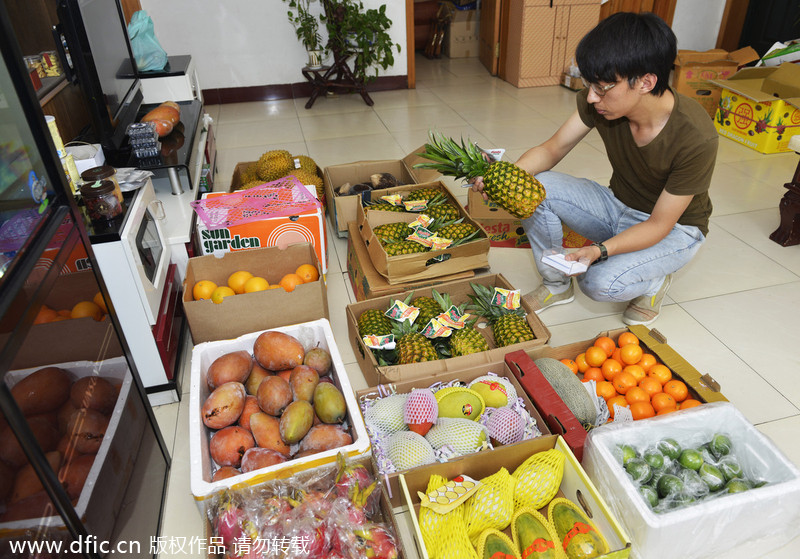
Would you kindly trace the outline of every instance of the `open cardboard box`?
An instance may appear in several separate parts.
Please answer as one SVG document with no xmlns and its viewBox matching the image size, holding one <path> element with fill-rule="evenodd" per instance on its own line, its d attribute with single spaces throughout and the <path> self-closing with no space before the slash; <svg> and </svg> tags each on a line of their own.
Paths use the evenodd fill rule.
<svg viewBox="0 0 800 559">
<path fill-rule="evenodd" d="M 463 244 L 443 249 L 397 256 L 389 256 L 373 232 L 374 228 L 384 224 L 399 222 L 412 223 L 419 214 L 407 212 L 401 213 L 395 212 L 367 211 L 361 206 L 357 207 L 359 232 L 367 247 L 367 251 L 376 270 L 387 279 L 390 284 L 404 283 L 488 267 L 489 239 L 482 227 L 467 214 L 441 181 L 405 187 L 398 187 L 372 191 L 374 198 L 395 194 L 402 194 L 421 188 L 433 188 L 441 190 L 448 200 L 458 208 L 463 222 L 472 224 L 478 231 L 477 237 Z"/>
<path fill-rule="evenodd" d="M 601 559 L 623 559 L 629 557 L 631 546 L 630 538 L 574 455 L 561 436 L 549 435 L 499 448 L 493 451 L 491 460 L 487 460 L 480 454 L 472 454 L 442 463 L 438 463 L 414 469 L 400 475 L 400 483 L 407 506 L 407 512 L 416 535 L 419 557 L 425 559 L 429 557 L 418 521 L 420 505 L 419 492 L 425 495 L 430 477 L 435 474 L 450 480 L 459 475 L 466 475 L 478 480 L 493 474 L 504 466 L 511 474 L 528 458 L 534 454 L 556 448 L 566 456 L 563 476 L 557 497 L 567 498 L 580 507 L 595 524 L 608 543 L 611 552 L 597 557 Z M 510 537 L 512 532 L 509 526 L 504 532 Z M 547 518 L 546 507 L 540 510 Z"/>
<path fill-rule="evenodd" d="M 346 237 L 348 233 L 348 223 L 357 220 L 357 208 L 365 202 L 370 201 L 373 196 L 372 191 L 368 191 L 361 194 L 341 196 L 337 194 L 338 188 L 347 182 L 353 185 L 365 182 L 370 182 L 370 176 L 377 173 L 390 173 L 403 185 L 407 185 L 430 182 L 442 175 L 436 171 L 429 169 L 414 169 L 415 164 L 429 161 L 416 154 L 424 151 L 424 146 L 421 146 L 400 160 L 379 160 L 357 161 L 351 163 L 329 166 L 325 167 L 323 171 L 323 181 L 333 229 L 339 237 Z"/>
<path fill-rule="evenodd" d="M 228 253 L 220 257 L 209 255 L 191 258 L 188 263 L 183 288 L 183 305 L 194 343 L 234 338 L 251 332 L 329 317 L 326 286 L 315 249 L 310 243 L 298 243 L 282 249 L 275 247 L 260 248 Z M 228 276 L 237 270 L 246 270 L 257 276 L 264 277 L 270 284 L 277 283 L 285 274 L 294 272 L 300 264 L 313 264 L 320 272 L 320 280 L 299 285 L 290 293 L 281 288 L 225 297 L 221 303 L 216 304 L 210 300 L 193 300 L 192 292 L 194 284 L 201 280 L 209 280 L 218 285 L 226 285 Z M 281 310 L 291 309 L 290 314 Z"/>
<path fill-rule="evenodd" d="M 471 218 L 481 225 L 489 237 L 491 246 L 511 248 L 531 248 L 520 220 L 502 208 L 491 200 L 485 200 L 481 194 L 470 189 L 468 193 L 468 200 L 467 211 Z"/>
<path fill-rule="evenodd" d="M 502 360 L 507 353 L 520 349 L 529 349 L 544 346 L 550 338 L 550 332 L 533 311 L 522 301 L 522 307 L 527 313 L 526 320 L 536 337 L 529 341 L 504 347 L 497 347 L 491 333 L 491 328 L 487 325 L 481 330 L 487 339 L 490 349 L 484 352 L 428 362 L 399 365 L 380 366 L 371 350 L 365 345 L 358 332 L 357 318 L 367 309 L 380 309 L 384 311 L 396 300 L 403 300 L 411 292 L 406 292 L 347 305 L 346 312 L 348 331 L 356 357 L 368 386 L 421 379 L 432 382 L 436 381 L 440 375 Z M 437 285 L 435 288 L 440 294 L 449 293 L 454 304 L 458 305 L 468 300 L 468 294 L 475 294 L 470 284 L 474 282 L 491 288 L 498 287 L 505 289 L 514 290 L 513 286 L 500 274 L 489 274 L 469 280 L 459 280 Z M 431 296 L 432 288 L 413 289 L 414 297 Z M 476 323 L 480 325 L 487 322 L 482 318 Z"/>
<path fill-rule="evenodd" d="M 411 290 L 417 288 L 434 286 L 440 283 L 474 277 L 474 271 L 470 270 L 435 278 L 430 278 L 402 284 L 390 284 L 386 278 L 377 272 L 371 260 L 366 246 L 358 231 L 356 222 L 349 222 L 348 227 L 348 238 L 347 269 L 352 289 L 357 301 L 379 297 Z"/>
<path fill-rule="evenodd" d="M 438 376 L 434 379 L 418 379 L 393 383 L 389 387 L 396 394 L 410 393 L 414 388 L 429 388 L 432 384 L 443 383 L 449 383 L 457 380 L 466 383 L 490 373 L 506 378 L 514 388 L 518 397 L 522 399 L 526 410 L 534 421 L 542 435 L 550 434 L 546 424 L 529 397 L 525 391 L 504 361 L 500 360 L 495 362 L 467 368 L 461 371 L 452 372 Z M 401 472 L 386 473 L 383 477 L 386 482 L 391 501 L 394 506 L 399 506 L 403 504 L 399 484 L 399 474 L 412 472 L 424 466 Z M 360 404 L 366 399 L 370 400 L 386 395 L 386 387 L 378 386 L 356 391 L 356 397 Z M 487 460 L 492 460 L 494 450 L 488 449 L 477 453 Z M 375 456 L 375 444 L 373 440 L 373 456 Z"/>
</svg>

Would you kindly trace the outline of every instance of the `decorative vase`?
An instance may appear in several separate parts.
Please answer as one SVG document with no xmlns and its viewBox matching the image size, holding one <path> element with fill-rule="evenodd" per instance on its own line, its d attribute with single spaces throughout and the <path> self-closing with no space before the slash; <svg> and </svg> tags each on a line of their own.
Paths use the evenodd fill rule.
<svg viewBox="0 0 800 559">
<path fill-rule="evenodd" d="M 308 50 L 308 67 L 314 69 L 322 67 L 323 54 L 323 50 Z"/>
</svg>

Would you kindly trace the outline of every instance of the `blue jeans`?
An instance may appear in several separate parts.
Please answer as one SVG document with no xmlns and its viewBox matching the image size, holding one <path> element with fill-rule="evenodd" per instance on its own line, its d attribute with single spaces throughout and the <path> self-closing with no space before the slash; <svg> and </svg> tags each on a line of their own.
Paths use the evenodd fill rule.
<svg viewBox="0 0 800 559">
<path fill-rule="evenodd" d="M 563 234 L 562 223 L 591 241 L 602 242 L 647 219 L 650 215 L 628 207 L 614 197 L 610 189 L 588 179 L 575 177 L 547 170 L 535 176 L 546 187 L 546 198 L 530 218 L 523 220 L 522 224 L 531 244 L 536 265 L 545 285 L 555 291 L 563 291 L 571 279 L 559 271 L 540 262 L 543 252 L 549 250 L 561 251 Z M 642 295 L 652 296 L 658 292 L 666 275 L 675 272 L 689 262 L 706 239 L 697 227 L 676 224 L 670 233 L 654 246 L 638 251 L 610 256 L 607 261 L 595 263 L 583 274 L 577 277 L 579 287 L 590 298 L 597 301 L 626 302 Z"/>
</svg>

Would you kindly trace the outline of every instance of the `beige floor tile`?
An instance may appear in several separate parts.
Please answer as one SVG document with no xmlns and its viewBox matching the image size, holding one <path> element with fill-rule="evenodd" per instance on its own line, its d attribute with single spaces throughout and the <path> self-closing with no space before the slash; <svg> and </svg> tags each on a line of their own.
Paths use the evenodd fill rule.
<svg viewBox="0 0 800 559">
<path fill-rule="evenodd" d="M 743 175 L 750 176 L 762 182 L 773 185 L 783 190 L 783 185 L 791 180 L 800 160 L 797 154 L 793 153 L 783 153 L 781 154 L 762 155 L 757 159 L 745 159 L 738 161 L 732 161 L 730 164 L 733 169 L 740 170 Z"/>
<path fill-rule="evenodd" d="M 713 206 L 713 216 L 719 216 L 769 208 L 777 208 L 781 198 L 786 191 L 782 188 L 752 177 L 728 164 L 718 164 L 714 172 L 709 193 Z"/>
<path fill-rule="evenodd" d="M 356 359 L 349 337 L 345 309 L 353 300 L 351 295 L 352 291 L 346 274 L 338 274 L 333 276 L 329 276 L 327 284 L 329 312 L 331 326 L 342 360 L 345 364 L 354 363 Z"/>
<path fill-rule="evenodd" d="M 442 103 L 441 99 L 434 94 L 431 90 L 422 88 L 413 89 L 382 91 L 369 93 L 375 102 L 374 109 L 377 112 L 384 109 L 415 107 L 434 105 L 438 105 Z"/>
<path fill-rule="evenodd" d="M 403 150 L 386 130 L 378 133 L 341 138 L 337 137 L 321 139 L 307 140 L 309 153 L 315 160 L 321 168 L 331 165 L 336 165 L 365 160 L 402 159 L 408 152 Z"/>
<path fill-rule="evenodd" d="M 800 464 L 800 441 L 798 441 L 797 433 L 800 428 L 800 414 L 784 419 L 761 423 L 757 426 L 760 432 L 769 437 L 787 458 L 796 464 Z"/>
<path fill-rule="evenodd" d="M 407 107 L 387 108 L 376 109 L 376 113 L 387 129 L 392 133 L 404 130 L 428 130 L 432 128 L 447 127 L 466 127 L 466 121 L 452 108 L 444 104 Z"/>
<path fill-rule="evenodd" d="M 319 140 L 335 138 L 339 139 L 354 136 L 372 135 L 386 132 L 386 127 L 372 110 L 368 112 L 355 112 L 301 116 L 299 122 L 304 136 L 307 142 Z"/>
<path fill-rule="evenodd" d="M 719 135 L 719 145 L 717 159 L 717 163 L 728 163 L 750 161 L 757 161 L 764 157 L 769 157 L 762 154 L 735 141 Z"/>
<path fill-rule="evenodd" d="M 217 142 L 230 148 L 253 146 L 262 146 L 272 144 L 282 144 L 302 142 L 304 138 L 298 119 L 285 118 L 273 121 L 259 120 L 227 123 L 223 122 L 218 126 L 216 136 Z"/>
<path fill-rule="evenodd" d="M 489 99 L 476 99 L 451 103 L 450 107 L 459 114 L 462 118 L 468 122 L 478 121 L 490 119 L 497 119 L 508 120 L 514 118 L 521 118 L 526 119 L 532 116 L 543 116 L 529 106 L 516 99 L 511 98 L 505 97 L 493 97 Z"/>
<path fill-rule="evenodd" d="M 488 148 L 494 146 L 486 137 L 482 135 L 471 125 L 441 126 L 437 123 L 432 123 L 431 129 L 447 138 L 451 138 L 460 142 L 461 138 L 468 139 L 479 146 Z M 429 141 L 428 128 L 418 128 L 392 131 L 392 135 L 407 154 L 414 152 Z"/>
<path fill-rule="evenodd" d="M 362 97 L 356 93 L 336 93 L 329 95 L 320 95 L 310 109 L 306 109 L 305 106 L 309 99 L 308 97 L 298 98 L 294 100 L 297 115 L 301 117 L 317 116 L 327 114 L 336 114 L 356 112 L 371 112 L 373 108 L 366 104 Z"/>
<path fill-rule="evenodd" d="M 523 119 L 487 119 L 473 120 L 471 124 L 491 141 L 493 145 L 507 149 L 522 148 L 530 148 L 550 138 L 557 131 L 557 126 L 552 122 L 541 116 L 533 116 Z"/>
<path fill-rule="evenodd" d="M 179 402 L 171 404 L 167 404 L 153 407 L 154 414 L 166 446 L 172 455 L 174 446 L 176 427 L 179 410 Z"/>
<path fill-rule="evenodd" d="M 740 239 L 757 250 L 794 273 L 800 276 L 800 245 L 789 246 L 785 247 L 768 238 L 778 227 L 780 223 L 780 215 L 777 207 L 771 209 L 744 213 L 740 213 L 711 218 L 714 224 Z"/>
<path fill-rule="evenodd" d="M 237 122 L 243 122 L 266 121 L 273 122 L 279 119 L 296 119 L 298 114 L 293 100 L 285 99 L 287 100 L 280 100 L 257 102 L 237 103 L 233 103 L 218 105 L 218 120 L 227 124 Z"/>
</svg>

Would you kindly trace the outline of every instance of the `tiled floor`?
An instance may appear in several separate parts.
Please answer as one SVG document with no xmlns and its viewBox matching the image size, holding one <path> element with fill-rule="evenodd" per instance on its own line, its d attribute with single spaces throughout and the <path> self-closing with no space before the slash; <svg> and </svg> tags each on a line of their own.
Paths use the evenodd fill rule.
<svg viewBox="0 0 800 559">
<path fill-rule="evenodd" d="M 699 370 L 715 378 L 728 398 L 796 464 L 800 464 L 800 383 L 796 380 L 800 367 L 798 312 L 800 308 L 800 246 L 784 248 L 767 239 L 779 222 L 777 207 L 799 159 L 795 153 L 764 156 L 722 137 L 711 193 L 715 209 L 707 242 L 695 259 L 676 276 L 661 317 L 654 325 L 677 351 Z M 359 160 L 401 158 L 424 143 L 429 126 L 456 137 L 469 137 L 486 147 L 503 147 L 512 161 L 529 147 L 549 137 L 574 109 L 574 94 L 561 86 L 519 89 L 489 75 L 476 59 L 433 60 L 417 57 L 417 89 L 373 93 L 374 107 L 367 107 L 359 96 L 321 98 L 310 111 L 304 108 L 305 99 L 206 107 L 216 122 L 220 184 L 230 180 L 236 162 L 253 160 L 268 149 L 281 148 L 311 155 L 321 167 Z M 162 529 L 164 536 L 203 536 L 203 523 L 191 496 L 188 427 L 189 382 L 185 382 L 182 402 L 155 409 L 174 459 Z M 591 337 L 602 330 L 621 327 L 621 306 L 593 302 L 578 292 L 574 303 L 549 310 L 540 316 L 552 333 L 553 346 Z M 342 309 L 354 300 L 346 273 L 346 241 L 330 234 L 328 288 L 332 326 L 353 387 L 357 390 L 366 386 L 348 340 Z M 611 171 L 598 136 L 592 132 L 556 169 L 608 183 Z M 492 248 L 490 255 L 491 271 L 501 273 L 525 293 L 540 282 L 528 250 Z M 800 538 L 766 557 L 770 559 L 796 558 L 800 549 Z M 454 194 L 464 201 L 466 192 L 450 181 Z"/>
</svg>

